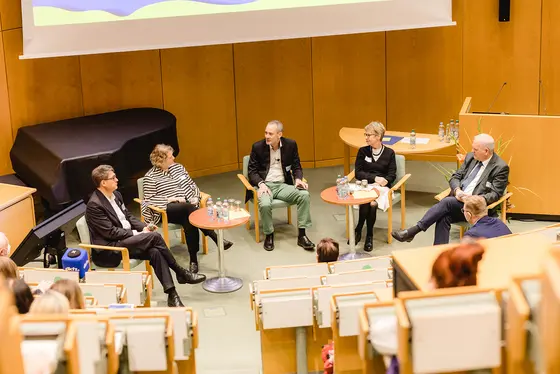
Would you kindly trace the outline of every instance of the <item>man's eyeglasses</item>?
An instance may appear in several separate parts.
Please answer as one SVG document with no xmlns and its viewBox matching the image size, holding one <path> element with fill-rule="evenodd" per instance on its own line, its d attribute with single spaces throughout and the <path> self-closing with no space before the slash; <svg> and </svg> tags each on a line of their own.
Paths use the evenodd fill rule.
<svg viewBox="0 0 560 374">
<path fill-rule="evenodd" d="M 471 213 L 469 211 L 464 209 L 465 208 L 461 208 L 461 212 L 464 214 L 466 212 Z"/>
<path fill-rule="evenodd" d="M 116 180 L 117 178 L 117 176 L 115 175 L 111 177 L 104 180 Z"/>
</svg>

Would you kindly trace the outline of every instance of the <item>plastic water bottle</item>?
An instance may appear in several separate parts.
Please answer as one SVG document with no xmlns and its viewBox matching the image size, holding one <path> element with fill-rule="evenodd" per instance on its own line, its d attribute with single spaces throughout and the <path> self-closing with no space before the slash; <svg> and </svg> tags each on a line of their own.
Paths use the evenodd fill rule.
<svg viewBox="0 0 560 374">
<path fill-rule="evenodd" d="M 229 219 L 229 204 L 227 199 L 225 199 L 222 205 L 222 218 L 226 221 L 230 220 Z"/>
<path fill-rule="evenodd" d="M 459 124 L 459 120 L 455 120 L 455 139 L 458 140 L 459 138 L 460 131 Z"/>
<path fill-rule="evenodd" d="M 455 138 L 455 122 L 452 118 L 449 123 L 449 130 L 450 138 L 453 139 Z"/>
<path fill-rule="evenodd" d="M 449 123 L 448 125 L 447 123 L 445 134 L 445 141 L 446 143 L 450 143 L 450 137 L 451 139 L 450 132 Z"/>
<path fill-rule="evenodd" d="M 410 134 L 410 148 L 415 149 L 416 147 L 416 134 L 414 129 L 413 128 Z"/>
<path fill-rule="evenodd" d="M 342 182 L 342 198 L 345 199 L 348 197 L 348 180 L 346 176 L 344 176 Z"/>
<path fill-rule="evenodd" d="M 445 134 L 445 128 L 443 124 L 443 122 L 440 122 L 438 130 L 438 137 L 440 142 L 444 142 Z"/>
<path fill-rule="evenodd" d="M 212 198 L 208 198 L 207 203 L 207 213 L 211 220 L 212 219 L 214 218 L 214 206 Z"/>
<path fill-rule="evenodd" d="M 222 207 L 222 203 L 220 198 L 218 198 L 216 202 L 215 208 L 216 212 L 216 216 L 218 220 L 221 220 L 223 217 Z"/>
<path fill-rule="evenodd" d="M 341 182 L 342 180 L 341 175 L 339 175 L 337 176 L 336 185 L 336 193 L 338 198 L 341 198 Z"/>
</svg>

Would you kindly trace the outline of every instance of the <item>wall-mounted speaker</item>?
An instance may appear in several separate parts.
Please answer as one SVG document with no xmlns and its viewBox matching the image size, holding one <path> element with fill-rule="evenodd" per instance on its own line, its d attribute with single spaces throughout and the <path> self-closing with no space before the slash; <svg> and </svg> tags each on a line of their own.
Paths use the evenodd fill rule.
<svg viewBox="0 0 560 374">
<path fill-rule="evenodd" d="M 499 22 L 509 22 L 510 20 L 510 16 L 511 0 L 498 0 L 499 2 Z"/>
</svg>

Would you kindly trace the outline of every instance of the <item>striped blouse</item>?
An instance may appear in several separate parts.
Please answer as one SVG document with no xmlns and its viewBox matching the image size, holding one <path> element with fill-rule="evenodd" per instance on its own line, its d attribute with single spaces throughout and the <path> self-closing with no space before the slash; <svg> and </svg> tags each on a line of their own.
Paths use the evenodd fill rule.
<svg viewBox="0 0 560 374">
<path fill-rule="evenodd" d="M 169 197 L 184 197 L 188 203 L 191 198 L 198 198 L 197 207 L 200 203 L 200 190 L 191 178 L 185 168 L 180 163 L 175 163 L 169 167 L 167 171 L 155 166 L 146 173 L 143 182 L 143 199 L 141 213 L 146 222 L 157 224 L 161 218 L 160 214 L 149 209 L 148 204 L 159 208 L 166 209 Z"/>
</svg>

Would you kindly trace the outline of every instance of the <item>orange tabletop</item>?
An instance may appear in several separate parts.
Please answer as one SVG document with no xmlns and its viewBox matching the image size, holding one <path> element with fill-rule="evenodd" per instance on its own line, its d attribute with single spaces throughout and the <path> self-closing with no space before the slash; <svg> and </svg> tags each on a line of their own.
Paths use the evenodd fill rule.
<svg viewBox="0 0 560 374">
<path fill-rule="evenodd" d="M 251 218 L 249 216 L 242 218 L 231 220 L 226 221 L 220 220 L 219 222 L 216 218 L 212 219 L 208 216 L 207 208 L 200 208 L 194 212 L 189 215 L 189 220 L 191 224 L 199 228 L 213 230 L 227 229 L 239 226 L 244 224 Z"/>
<path fill-rule="evenodd" d="M 372 197 L 357 199 L 350 194 L 346 199 L 342 199 L 338 198 L 336 191 L 336 186 L 333 186 L 326 189 L 321 192 L 321 198 L 326 202 L 331 204 L 340 205 L 358 205 L 366 203 L 373 201 L 377 199 L 377 197 Z"/>
</svg>

